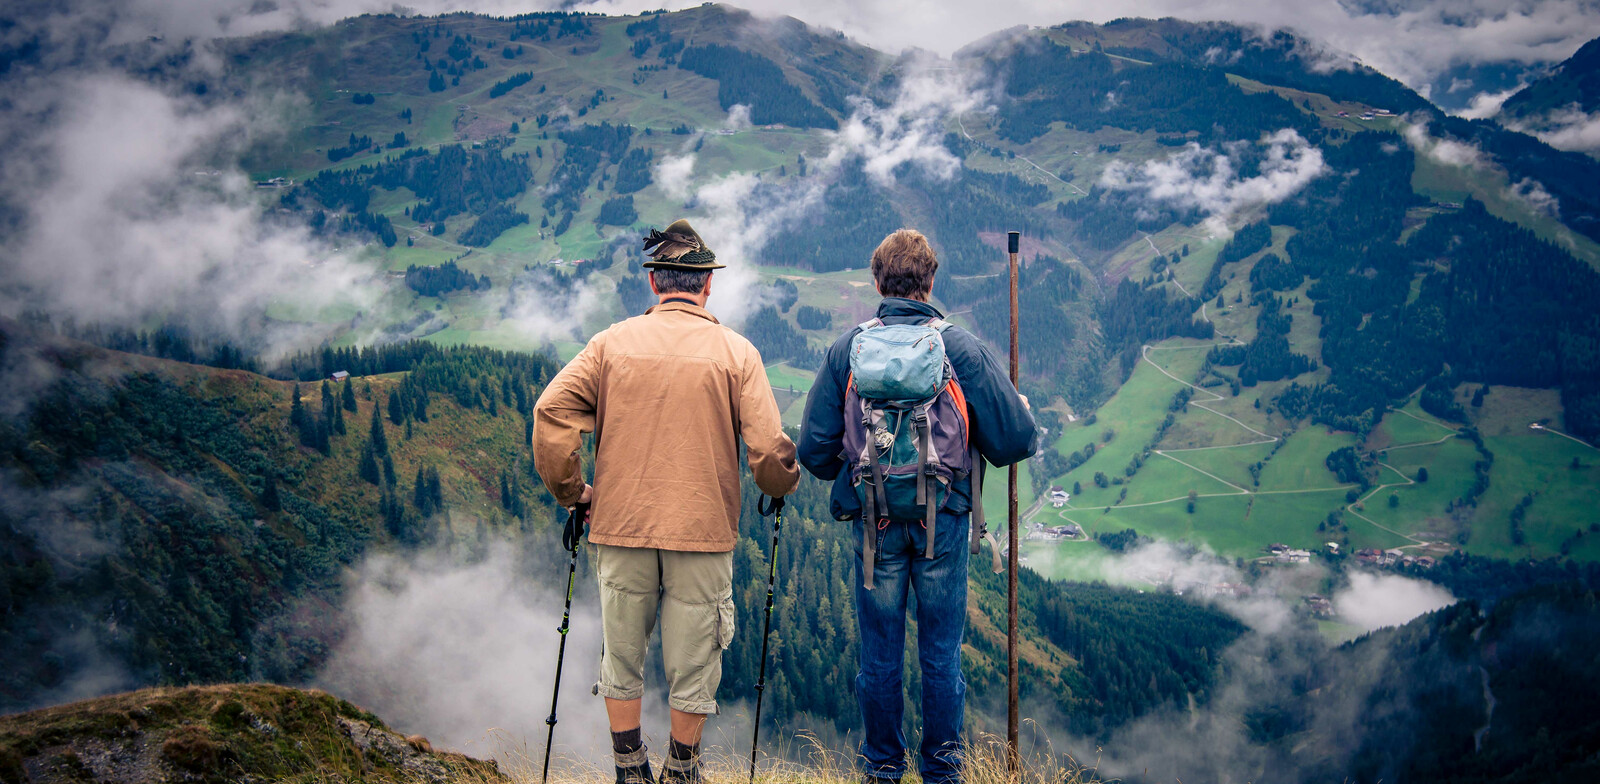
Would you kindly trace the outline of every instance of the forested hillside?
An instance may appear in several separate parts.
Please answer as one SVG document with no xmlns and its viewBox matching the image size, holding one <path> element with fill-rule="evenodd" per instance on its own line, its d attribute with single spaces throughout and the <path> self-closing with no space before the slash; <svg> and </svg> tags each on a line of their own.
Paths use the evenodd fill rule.
<svg viewBox="0 0 1600 784">
<path fill-rule="evenodd" d="M 305 384 L 117 354 L 7 322 L 0 345 L 7 368 L 35 366 L 40 383 L 0 425 L 0 465 L 5 469 L 4 572 L 0 577 L 0 655 L 9 663 L 0 686 L 0 703 L 9 708 L 31 705 L 99 669 L 108 687 L 260 680 L 303 682 L 314 674 L 340 630 L 318 621 L 315 608 L 339 601 L 342 572 L 375 546 L 419 547 L 477 534 L 477 526 L 539 533 L 551 514 L 527 458 L 526 425 L 532 399 L 555 368 L 544 359 L 471 348 L 443 349 L 420 343 L 373 352 L 381 372 L 408 371 L 404 376 L 364 377 L 335 386 L 317 373 Z M 443 512 L 449 508 L 481 510 L 481 499 L 497 502 L 466 519 Z"/>
</svg>

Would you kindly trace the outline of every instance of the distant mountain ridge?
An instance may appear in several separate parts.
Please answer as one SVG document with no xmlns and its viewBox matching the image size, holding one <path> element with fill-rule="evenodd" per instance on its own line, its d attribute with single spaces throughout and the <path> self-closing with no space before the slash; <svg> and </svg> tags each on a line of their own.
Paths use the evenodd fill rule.
<svg viewBox="0 0 1600 784">
<path fill-rule="evenodd" d="M 1570 58 L 1558 65 L 1547 75 L 1532 82 L 1506 100 L 1502 107 L 1503 113 L 1510 117 L 1523 120 L 1531 120 L 1549 112 L 1575 105 L 1580 111 L 1592 113 L 1600 109 L 1600 38 L 1596 38 L 1583 46 Z"/>
</svg>

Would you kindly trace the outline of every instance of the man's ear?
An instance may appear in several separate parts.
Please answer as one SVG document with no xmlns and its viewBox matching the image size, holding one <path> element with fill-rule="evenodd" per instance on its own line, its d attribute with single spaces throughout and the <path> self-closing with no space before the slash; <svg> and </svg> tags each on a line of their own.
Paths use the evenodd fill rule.
<svg viewBox="0 0 1600 784">
<path fill-rule="evenodd" d="M 711 292 L 712 279 L 714 276 L 714 272 L 708 274 L 705 283 L 701 292 L 701 295 L 709 297 Z"/>
<path fill-rule="evenodd" d="M 654 270 L 649 270 L 647 273 L 647 279 L 653 295 L 659 296 L 660 292 L 657 288 L 654 276 Z"/>
</svg>

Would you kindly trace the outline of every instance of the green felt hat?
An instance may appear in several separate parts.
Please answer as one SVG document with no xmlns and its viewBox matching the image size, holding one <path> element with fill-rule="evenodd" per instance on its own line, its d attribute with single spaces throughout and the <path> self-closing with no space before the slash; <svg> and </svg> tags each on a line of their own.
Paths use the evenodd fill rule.
<svg viewBox="0 0 1600 784">
<path fill-rule="evenodd" d="M 648 269 L 672 269 L 692 271 L 706 271 L 720 269 L 726 265 L 717 264 L 715 254 L 703 241 L 687 220 L 681 219 L 671 224 L 665 231 L 653 230 L 644 239 L 643 248 L 652 258 L 641 265 Z"/>
</svg>

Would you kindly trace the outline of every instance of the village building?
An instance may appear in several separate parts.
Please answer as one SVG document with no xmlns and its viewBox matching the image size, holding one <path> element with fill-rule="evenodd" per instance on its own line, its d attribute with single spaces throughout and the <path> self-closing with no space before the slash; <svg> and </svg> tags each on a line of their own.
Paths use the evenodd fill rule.
<svg viewBox="0 0 1600 784">
<path fill-rule="evenodd" d="M 1052 487 L 1050 490 L 1050 500 L 1054 508 L 1063 508 L 1070 499 L 1070 494 L 1060 487 Z"/>
<path fill-rule="evenodd" d="M 1024 538 L 1030 541 L 1044 541 L 1081 538 L 1085 535 L 1080 525 L 1070 524 L 1048 527 L 1041 523 L 1035 523 L 1030 526 Z"/>
<path fill-rule="evenodd" d="M 1241 583 L 1231 583 L 1225 582 L 1210 586 L 1208 593 L 1213 596 L 1225 596 L 1238 598 L 1247 596 L 1251 594 L 1252 590 L 1248 585 Z"/>
<path fill-rule="evenodd" d="M 339 370 L 331 373 L 331 380 L 337 382 L 341 382 L 350 377 L 349 371 Z"/>
</svg>

